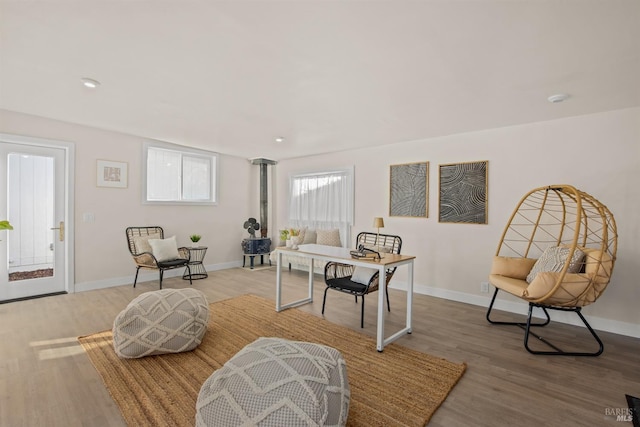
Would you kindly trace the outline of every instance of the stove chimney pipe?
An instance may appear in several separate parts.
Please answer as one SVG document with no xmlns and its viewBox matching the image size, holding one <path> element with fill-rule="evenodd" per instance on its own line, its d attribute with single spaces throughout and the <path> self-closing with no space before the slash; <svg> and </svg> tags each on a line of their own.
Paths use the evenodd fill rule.
<svg viewBox="0 0 640 427">
<path fill-rule="evenodd" d="M 268 190 L 267 167 L 269 165 L 274 165 L 277 163 L 272 160 L 262 158 L 250 159 L 252 165 L 260 165 L 260 225 L 261 227 L 260 232 L 262 238 L 266 238 L 268 234 Z"/>
</svg>

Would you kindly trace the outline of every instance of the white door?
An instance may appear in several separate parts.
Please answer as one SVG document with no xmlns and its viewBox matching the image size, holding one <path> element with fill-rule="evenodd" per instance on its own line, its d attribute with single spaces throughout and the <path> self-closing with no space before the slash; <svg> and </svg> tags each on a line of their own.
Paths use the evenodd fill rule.
<svg viewBox="0 0 640 427">
<path fill-rule="evenodd" d="M 5 301 L 66 292 L 65 255 L 66 251 L 65 214 L 66 187 L 65 180 L 65 149 L 53 147 L 10 143 L 0 138 L 0 220 L 8 219 L 14 230 L 0 231 L 0 301 Z"/>
</svg>

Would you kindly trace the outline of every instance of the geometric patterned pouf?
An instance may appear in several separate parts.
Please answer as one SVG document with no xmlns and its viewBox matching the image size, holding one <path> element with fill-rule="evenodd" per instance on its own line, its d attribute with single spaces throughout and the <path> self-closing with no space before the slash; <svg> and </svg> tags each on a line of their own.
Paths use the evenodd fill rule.
<svg viewBox="0 0 640 427">
<path fill-rule="evenodd" d="M 113 327 L 113 341 L 115 351 L 120 358 L 138 358 L 151 355 L 182 352 L 192 350 L 200 344 L 207 329 L 209 313 L 209 306 L 205 296 L 202 292 L 192 288 L 183 289 L 167 289 L 149 292 L 140 295 L 130 302 L 126 308 L 116 316 Z"/>
<path fill-rule="evenodd" d="M 350 391 L 344 359 L 338 350 L 324 345 L 273 338 L 260 338 L 246 346 L 207 379 L 200 390 L 196 406 L 196 426 L 293 426 L 300 425 L 345 426 L 348 415 L 350 398 Z"/>
</svg>

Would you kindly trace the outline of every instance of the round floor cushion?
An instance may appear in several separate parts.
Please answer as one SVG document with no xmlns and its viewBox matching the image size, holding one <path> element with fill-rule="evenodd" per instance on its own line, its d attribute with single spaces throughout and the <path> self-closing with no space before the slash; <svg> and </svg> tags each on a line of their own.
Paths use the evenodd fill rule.
<svg viewBox="0 0 640 427">
<path fill-rule="evenodd" d="M 209 305 L 203 292 L 190 288 L 184 289 L 166 289 L 144 293 L 132 300 L 124 310 L 117 315 L 113 327 L 113 340 L 115 351 L 120 358 L 137 358 L 153 355 L 182 352 L 192 350 L 200 344 L 207 329 L 209 313 Z"/>
<path fill-rule="evenodd" d="M 324 345 L 273 338 L 260 338 L 245 347 L 206 380 L 199 393 L 196 406 L 196 426 L 203 426 L 315 426 L 344 426 L 348 417 L 350 392 L 345 361 L 338 350 Z"/>
</svg>

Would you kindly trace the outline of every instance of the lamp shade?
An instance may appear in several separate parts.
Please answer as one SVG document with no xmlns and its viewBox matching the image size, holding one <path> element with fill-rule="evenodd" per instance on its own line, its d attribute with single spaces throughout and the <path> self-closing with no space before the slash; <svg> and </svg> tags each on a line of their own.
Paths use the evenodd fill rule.
<svg viewBox="0 0 640 427">
<path fill-rule="evenodd" d="M 373 227 L 378 228 L 383 228 L 384 226 L 384 221 L 382 217 L 375 217 Z"/>
</svg>

